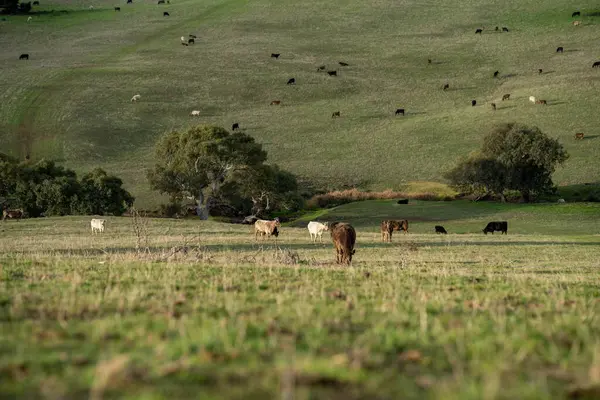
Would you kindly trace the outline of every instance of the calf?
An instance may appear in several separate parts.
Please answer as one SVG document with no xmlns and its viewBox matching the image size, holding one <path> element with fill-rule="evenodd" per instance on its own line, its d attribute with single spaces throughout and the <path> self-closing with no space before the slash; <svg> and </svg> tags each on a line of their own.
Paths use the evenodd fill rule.
<svg viewBox="0 0 600 400">
<path fill-rule="evenodd" d="M 356 240 L 356 231 L 349 223 L 334 222 L 329 225 L 330 234 L 336 251 L 336 262 L 339 264 L 351 265 L 352 257 L 355 253 L 354 247 Z"/>
<path fill-rule="evenodd" d="M 476 29 L 475 33 L 478 34 L 482 34 L 482 29 L 478 28 L 479 29 Z"/>
<path fill-rule="evenodd" d="M 295 85 L 296 81 L 295 83 L 295 78 L 291 78 L 287 81 L 287 85 Z"/>
<path fill-rule="evenodd" d="M 576 133 L 575 135 L 575 139 L 583 139 L 584 137 L 584 133 Z"/>
<path fill-rule="evenodd" d="M 194 110 L 190 112 L 190 116 L 200 116 L 200 111 L 198 110 Z"/>
<path fill-rule="evenodd" d="M 28 60 L 29 58 L 29 54 L 25 53 L 26 54 L 21 54 L 19 58 L 19 60 Z"/>
<path fill-rule="evenodd" d="M 234 131 L 240 129 L 239 124 L 240 123 L 235 123 L 233 124 L 232 125 L 232 131 Z"/>
<path fill-rule="evenodd" d="M 564 50 L 563 47 L 558 47 L 556 50 L 557 53 L 563 53 Z"/>
<path fill-rule="evenodd" d="M 493 77 L 496 78 L 498 77 L 499 73 L 499 71 L 495 71 L 493 74 Z"/>
<path fill-rule="evenodd" d="M 447 83 L 443 86 L 443 90 L 445 91 L 449 89 L 449 84 Z"/>
<path fill-rule="evenodd" d="M 327 72 L 329 76 L 337 76 L 337 71 L 333 70 L 334 71 L 329 71 Z"/>
<path fill-rule="evenodd" d="M 117 11 L 121 11 L 120 7 L 114 7 L 114 10 Z"/>
<path fill-rule="evenodd" d="M 541 74 L 543 73 L 543 69 L 538 69 L 538 73 Z"/>
<path fill-rule="evenodd" d="M 280 227 L 280 222 L 278 218 L 272 221 L 266 220 L 258 220 L 254 223 L 255 237 L 257 241 L 258 235 L 267 237 L 273 236 L 278 237 L 278 227 Z"/>
<path fill-rule="evenodd" d="M 280 105 L 281 103 L 281 101 L 279 100 L 274 100 L 269 104 L 272 105 Z"/>
<path fill-rule="evenodd" d="M 503 27 L 502 30 L 504 32 L 509 32 L 509 29 L 507 27 Z"/>
<path fill-rule="evenodd" d="M 530 96 L 529 99 L 530 102 L 535 103 L 536 103 L 536 98 L 534 96 Z"/>
<path fill-rule="evenodd" d="M 133 0 L 127 0 L 127 4 L 132 4 L 133 2 Z"/>
<path fill-rule="evenodd" d="M 168 12 L 163 12 L 163 16 L 166 16 L 164 17 L 169 16 L 170 16 Z"/>
<path fill-rule="evenodd" d="M 165 4 L 165 0 L 158 0 L 157 4 L 161 5 L 159 4 Z"/>
<path fill-rule="evenodd" d="M 7 209 L 2 211 L 2 219 L 3 221 L 7 219 L 17 219 L 19 222 L 23 216 L 24 213 L 22 209 Z"/>
<path fill-rule="evenodd" d="M 579 26 L 581 23 L 581 21 L 573 21 L 572 25 L 573 24 L 575 26 Z"/>
<path fill-rule="evenodd" d="M 443 226 L 435 226 L 435 232 L 438 234 L 447 234 L 447 232 Z"/>
<path fill-rule="evenodd" d="M 193 38 L 193 39 L 197 38 L 197 36 L 193 34 L 189 34 L 188 36 L 189 38 Z"/>
<path fill-rule="evenodd" d="M 473 107 L 476 106 L 477 103 L 476 100 L 472 100 L 471 103 Z"/>
<path fill-rule="evenodd" d="M 324 65 L 322 65 L 318 67 L 317 70 L 318 71 L 322 71 L 326 69 L 326 66 Z"/>
<path fill-rule="evenodd" d="M 339 117 L 341 117 L 341 115 L 340 111 L 336 111 L 332 113 L 332 118 Z"/>
<path fill-rule="evenodd" d="M 322 235 L 324 231 L 328 231 L 329 229 L 328 225 L 318 222 L 314 221 L 310 221 L 307 227 L 308 230 L 312 241 L 316 242 L 317 237 L 319 238 L 322 243 Z"/>
<path fill-rule="evenodd" d="M 280 53 L 271 53 L 271 58 L 273 58 L 278 59 L 280 55 Z"/>
<path fill-rule="evenodd" d="M 483 233 L 487 235 L 488 232 L 494 233 L 494 231 L 499 231 L 503 232 L 500 234 L 507 234 L 507 221 L 496 221 L 494 222 L 489 222 L 483 230 Z"/>
<path fill-rule="evenodd" d="M 600 67 L 600 61 L 597 61 L 593 63 L 592 68 L 595 68 Z"/>
<path fill-rule="evenodd" d="M 387 242 L 392 242 L 392 235 L 393 231 L 399 231 L 403 230 L 406 234 L 408 231 L 408 220 L 383 220 L 380 227 L 381 229 L 382 241 Z"/>
<path fill-rule="evenodd" d="M 35 1 L 31 4 L 35 5 L 39 5 L 40 4 L 39 1 Z"/>
<path fill-rule="evenodd" d="M 428 59 L 428 64 L 432 64 L 432 59 Z"/>
<path fill-rule="evenodd" d="M 132 97 L 131 102 L 136 102 L 141 99 L 141 95 L 139 94 L 137 94 Z"/>
<path fill-rule="evenodd" d="M 496 111 L 496 104 L 495 103 L 491 103 L 491 106 L 494 111 Z"/>
<path fill-rule="evenodd" d="M 400 114 L 403 116 L 405 115 L 405 109 L 401 108 L 398 108 L 395 112 L 395 114 L 396 116 Z"/>
<path fill-rule="evenodd" d="M 103 233 L 105 229 L 105 220 L 103 219 L 92 219 L 90 222 L 92 233 Z"/>
<path fill-rule="evenodd" d="M 189 46 L 189 44 L 185 42 L 181 42 L 182 45 L 185 46 Z"/>
<path fill-rule="evenodd" d="M 581 16 L 580 11 L 577 11 L 572 13 L 572 17 L 580 16 L 580 14 Z"/>
<path fill-rule="evenodd" d="M 535 104 L 546 105 L 547 105 L 547 101 L 545 100 L 537 100 L 536 99 Z"/>
<path fill-rule="evenodd" d="M 507 100 L 511 99 L 510 98 L 510 94 L 504 94 L 502 98 L 502 101 Z"/>
<path fill-rule="evenodd" d="M 195 44 L 195 39 L 193 38 L 189 38 L 188 40 L 188 44 Z"/>
<path fill-rule="evenodd" d="M 339 62 L 338 64 L 341 66 L 349 66 L 349 64 L 345 62 Z"/>
</svg>

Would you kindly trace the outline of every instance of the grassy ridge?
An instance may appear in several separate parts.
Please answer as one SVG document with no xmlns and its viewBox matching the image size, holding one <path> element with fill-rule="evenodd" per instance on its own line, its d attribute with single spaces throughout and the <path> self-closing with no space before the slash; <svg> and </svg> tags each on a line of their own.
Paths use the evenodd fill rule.
<svg viewBox="0 0 600 400">
<path fill-rule="evenodd" d="M 577 389 L 592 392 L 599 382 L 600 313 L 599 228 L 583 234 L 584 215 L 597 222 L 598 207 L 565 205 L 561 212 L 544 207 L 493 206 L 466 216 L 462 202 L 416 204 L 402 215 L 430 214 L 430 220 L 414 222 L 409 235 L 396 235 L 392 244 L 381 243 L 375 228 L 379 217 L 398 213 L 389 202 L 366 202 L 361 209 L 354 203 L 329 211 L 325 218 L 353 218 L 358 231 L 357 252 L 352 268 L 334 266 L 331 244 L 311 244 L 305 228 L 283 227 L 277 247 L 271 242 L 255 242 L 249 227 L 187 220 L 147 220 L 147 249 L 137 252 L 130 218 L 108 218 L 106 234 L 93 236 L 89 232 L 89 218 L 71 217 L 5 222 L 0 229 L 0 396 L 28 398 L 158 398 L 259 399 L 295 395 L 295 399 L 392 399 L 397 397 L 420 399 L 549 399 L 566 398 Z M 507 236 L 485 236 L 480 233 L 441 236 L 421 233 L 443 214 L 446 225 L 467 228 L 470 223 L 494 216 L 521 215 Z M 562 223 L 561 235 L 531 234 L 551 214 Z M 570 218 L 575 210 L 582 218 Z"/>
<path fill-rule="evenodd" d="M 572 27 L 570 14 L 573 10 L 554 0 L 536 1 L 510 1 L 492 5 L 478 2 L 379 2 L 374 4 L 349 1 L 329 3 L 306 1 L 300 8 L 287 2 L 243 1 L 239 0 L 198 2 L 189 0 L 161 6 L 149 1 L 123 5 L 120 14 L 113 11 L 111 1 L 43 3 L 42 10 L 69 8 L 68 14 L 39 14 L 29 25 L 23 17 L 10 17 L 0 24 L 3 74 L 0 78 L 0 145 L 13 153 L 64 158 L 69 165 L 84 170 L 100 165 L 122 175 L 143 206 L 156 204 L 157 199 L 150 194 L 142 172 L 151 162 L 151 145 L 162 132 L 196 123 L 209 123 L 229 126 L 235 121 L 264 144 L 273 161 L 309 179 L 334 186 L 346 184 L 375 189 L 400 186 L 414 180 L 440 180 L 441 172 L 479 146 L 481 137 L 495 124 L 512 120 L 536 125 L 563 143 L 572 156 L 567 165 L 556 173 L 557 184 L 568 184 L 599 181 L 600 173 L 592 161 L 600 157 L 598 127 L 598 71 L 593 69 L 598 29 L 597 18 L 583 16 L 584 26 Z M 197 44 L 186 48 L 178 43 L 180 35 L 198 34 Z M 321 63 L 340 72 L 336 79 L 315 71 Z M 549 101 L 549 107 L 534 106 L 526 101 L 530 94 Z M 406 118 L 391 116 L 397 106 L 407 108 Z M 19 53 L 31 52 L 30 62 L 18 62 Z M 494 33 L 494 26 L 509 26 L 510 33 Z M 188 114 L 193 108 L 201 111 L 202 117 L 192 120 Z M 141 93 L 141 103 L 129 104 L 132 94 Z M 584 14 L 595 4 L 583 2 L 578 5 Z M 572 134 L 585 131 L 586 140 L 575 141 Z M 273 99 L 283 100 L 281 108 L 267 105 Z M 270 52 L 282 52 L 280 60 L 269 59 Z M 340 110 L 343 118 L 331 120 L 331 112 Z M 500 102 L 502 94 L 511 92 L 511 101 Z M 488 103 L 496 101 L 499 110 L 493 114 Z M 475 36 L 474 28 L 485 26 L 484 34 Z M 444 93 L 440 87 L 447 81 L 452 89 Z M 554 53 L 559 44 L 565 48 L 565 54 Z M 297 86 L 284 85 L 294 75 Z M 499 70 L 501 79 L 491 79 L 494 70 Z M 338 60 L 350 63 L 350 67 L 338 67 Z M 470 107 L 470 99 L 476 99 L 481 106 Z M 168 10 L 172 17 L 162 18 L 162 10 Z"/>
</svg>

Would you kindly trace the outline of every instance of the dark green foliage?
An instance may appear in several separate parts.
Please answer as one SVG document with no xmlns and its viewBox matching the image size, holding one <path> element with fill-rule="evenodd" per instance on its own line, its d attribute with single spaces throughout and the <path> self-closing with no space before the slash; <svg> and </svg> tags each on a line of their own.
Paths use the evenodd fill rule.
<svg viewBox="0 0 600 400">
<path fill-rule="evenodd" d="M 104 215 L 108 214 L 121 215 L 133 202 L 133 197 L 123 188 L 121 179 L 108 175 L 101 169 L 97 169 L 86 175 L 79 182 L 74 171 L 65 168 L 56 164 L 52 161 L 42 160 L 34 164 L 20 163 L 16 160 L 0 154 L 0 199 L 4 199 L 5 206 L 12 208 L 20 207 L 31 217 L 37 217 L 43 215 L 95 214 Z"/>
<path fill-rule="evenodd" d="M 21 13 L 25 14 L 30 12 L 32 7 L 31 2 L 24 3 L 20 3 L 19 0 L 0 0 L 0 7 L 1 13 L 6 14 L 12 14 Z"/>
<path fill-rule="evenodd" d="M 551 177 L 557 165 L 563 163 L 568 159 L 568 155 L 560 143 L 556 140 L 548 137 L 535 127 L 529 127 L 512 123 L 499 127 L 484 138 L 484 143 L 480 152 L 461 162 L 445 175 L 458 189 L 471 193 L 493 193 L 499 195 L 504 201 L 504 190 L 510 189 L 519 191 L 526 202 L 530 201 L 534 196 L 552 192 L 554 186 Z"/>
<path fill-rule="evenodd" d="M 209 126 L 197 126 L 182 132 L 172 132 L 165 135 L 158 141 L 155 152 L 157 163 L 154 169 L 147 176 L 153 188 L 172 197 L 172 202 L 191 198 L 197 203 L 198 215 L 205 220 L 209 214 L 218 215 L 239 215 L 254 211 L 259 212 L 287 207 L 297 200 L 292 200 L 297 190 L 297 182 L 293 175 L 274 166 L 264 165 L 267 154 L 253 138 L 242 132 L 230 133 L 221 127 Z"/>
</svg>

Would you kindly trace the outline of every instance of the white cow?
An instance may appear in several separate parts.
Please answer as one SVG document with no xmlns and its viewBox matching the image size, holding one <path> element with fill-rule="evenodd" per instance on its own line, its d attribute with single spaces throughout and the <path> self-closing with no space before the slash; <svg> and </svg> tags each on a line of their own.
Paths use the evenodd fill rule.
<svg viewBox="0 0 600 400">
<path fill-rule="evenodd" d="M 190 116 L 200 116 L 200 111 L 198 110 L 193 110 L 192 112 L 191 110 Z"/>
<path fill-rule="evenodd" d="M 186 38 L 183 36 L 181 36 L 181 42 L 187 42 Z"/>
<path fill-rule="evenodd" d="M 105 229 L 105 220 L 103 219 L 92 219 L 91 221 L 91 225 L 92 233 L 97 233 L 95 232 L 102 233 L 103 233 Z"/>
<path fill-rule="evenodd" d="M 33 18 L 30 16 L 29 16 L 27 20 L 27 22 L 31 22 Z"/>
<path fill-rule="evenodd" d="M 93 4 L 92 6 L 91 4 L 89 7 L 89 10 L 93 10 L 94 8 Z"/>
<path fill-rule="evenodd" d="M 536 98 L 534 96 L 530 96 L 529 99 L 530 102 L 534 103 L 536 102 Z"/>
<path fill-rule="evenodd" d="M 315 242 L 317 238 L 318 236 L 319 238 L 322 243 L 322 237 L 323 231 L 328 231 L 329 229 L 328 225 L 318 222 L 314 221 L 310 221 L 307 227 L 309 231 L 311 238 L 312 241 Z"/>
<path fill-rule="evenodd" d="M 133 96 L 131 100 L 131 102 L 137 102 L 141 97 L 141 95 L 139 94 L 137 94 Z"/>
</svg>

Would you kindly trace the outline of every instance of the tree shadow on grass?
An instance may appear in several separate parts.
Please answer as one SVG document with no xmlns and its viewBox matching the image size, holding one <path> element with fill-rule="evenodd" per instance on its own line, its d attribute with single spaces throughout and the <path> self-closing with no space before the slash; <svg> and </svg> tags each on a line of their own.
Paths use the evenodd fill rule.
<svg viewBox="0 0 600 400">
<path fill-rule="evenodd" d="M 590 135 L 589 136 L 585 136 L 584 135 L 583 140 L 591 140 L 599 137 L 600 135 Z"/>
</svg>

